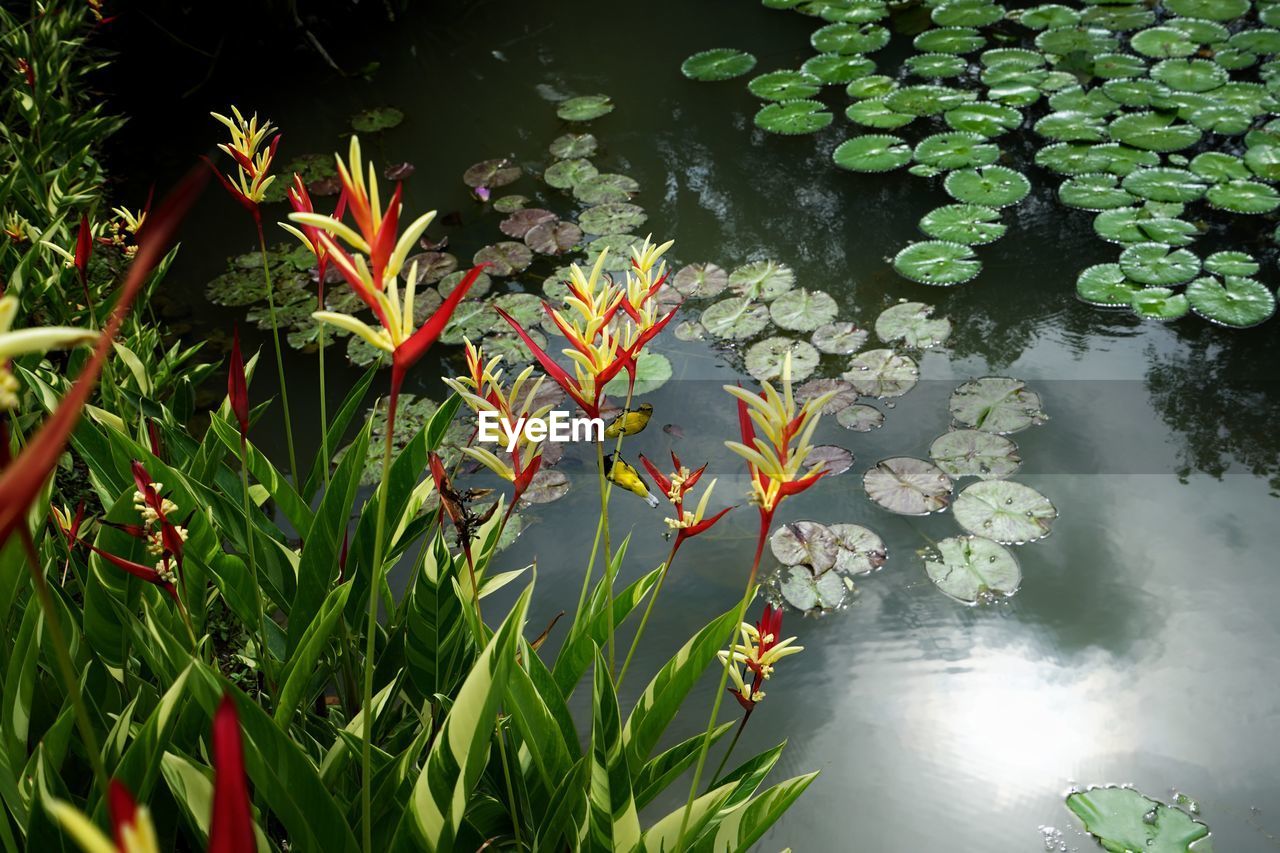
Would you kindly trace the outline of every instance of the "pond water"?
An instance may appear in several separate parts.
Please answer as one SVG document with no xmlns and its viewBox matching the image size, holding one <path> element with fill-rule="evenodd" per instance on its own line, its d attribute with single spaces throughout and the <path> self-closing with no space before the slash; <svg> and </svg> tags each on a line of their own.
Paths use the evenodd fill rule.
<svg viewBox="0 0 1280 853">
<path fill-rule="evenodd" d="M 814 137 L 765 135 L 751 125 L 758 104 L 741 83 L 698 84 L 679 75 L 680 60 L 700 49 L 730 45 L 756 53 L 763 69 L 794 67 L 809 55 L 813 21 L 738 0 L 652 0 L 626 18 L 613 6 L 569 0 L 535 11 L 529 4 L 498 0 L 413 15 L 382 35 L 373 79 L 328 79 L 309 92 L 281 74 L 250 90 L 228 72 L 187 101 L 138 117 L 122 148 L 165 121 L 172 150 L 204 150 L 216 131 L 203 114 L 228 98 L 271 117 L 284 129 L 283 158 L 342 147 L 351 113 L 384 103 L 404 110 L 403 125 L 365 143 L 379 163 L 411 161 L 417 170 L 405 186 L 408 210 L 460 211 L 460 225 L 435 231 L 461 259 L 497 238 L 500 215 L 473 202 L 459 176 L 475 160 L 509 155 L 532 166 L 546 163 L 546 144 L 565 130 L 550 99 L 606 92 L 618 109 L 589 126 L 603 144 L 596 162 L 636 178 L 653 233 L 675 238 L 677 264 L 710 260 L 726 268 L 768 257 L 792 266 L 801 285 L 833 294 L 844 318 L 866 326 L 898 298 L 928 302 L 955 325 L 948 347 L 922 355 L 920 386 L 888 408 L 883 429 L 859 434 L 825 421 L 817 439 L 853 450 L 854 468 L 784 505 L 783 519 L 862 523 L 884 537 L 890 556 L 882 571 L 859 580 L 851 606 L 818 619 L 789 615 L 785 626 L 807 649 L 781 666 L 745 734 L 742 755 L 788 740 L 776 779 L 817 768 L 823 774 L 761 844 L 762 849 L 897 851 L 1032 851 L 1054 827 L 1073 850 L 1093 847 L 1062 803 L 1071 784 L 1129 783 L 1166 802 L 1173 788 L 1197 799 L 1218 851 L 1280 850 L 1280 685 L 1276 503 L 1280 458 L 1274 371 L 1280 348 L 1276 322 L 1246 331 L 1219 330 L 1193 317 L 1168 327 L 1090 308 L 1074 297 L 1076 272 L 1117 254 L 1093 234 L 1090 215 L 1056 206 L 1047 176 L 1032 167 L 1033 196 L 1006 215 L 1010 235 L 981 252 L 985 269 L 976 281 L 950 290 L 913 284 L 894 273 L 888 258 L 916 235 L 919 216 L 946 201 L 938 179 L 850 174 L 831 167 L 830 150 L 857 130 L 842 118 Z M 921 456 L 948 426 L 947 397 L 959 382 L 988 374 L 1018 376 L 1041 395 L 1049 423 L 1015 436 L 1025 463 L 1015 478 L 1050 497 L 1060 514 L 1048 539 L 1014 549 L 1025 576 L 1017 596 L 995 606 L 968 608 L 942 595 L 925 576 L 917 550 L 960 531 L 950 513 L 921 518 L 892 515 L 866 500 L 860 474 L 885 456 Z M 723 500 L 744 492 L 740 465 L 720 444 L 735 433 L 734 411 L 719 384 L 746 378 L 740 351 L 663 336 L 657 349 L 672 358 L 676 377 L 652 396 L 656 424 L 677 424 L 683 439 L 652 426 L 625 446 L 659 460 L 673 447 L 687 463 L 709 460 Z M 750 563 L 755 515 L 744 507 L 682 551 L 620 701 L 630 708 L 648 676 L 694 630 L 733 604 Z M 537 556 L 539 585 L 530 616 L 531 634 L 574 603 L 597 509 L 592 462 L 587 447 L 570 449 L 562 468 L 578 487 L 565 499 L 527 514 L 528 527 L 500 568 Z M 194 338 L 225 333 L 243 312 L 207 305 L 201 290 L 232 255 L 254 249 L 251 225 L 231 203 L 211 193 L 197 210 L 179 263 L 166 285 L 173 316 Z M 662 521 L 637 498 L 614 494 L 615 540 L 633 534 L 624 581 L 657 565 L 666 553 Z M 290 351 L 287 363 L 296 422 L 311 425 L 317 410 L 313 357 Z M 414 392 L 441 395 L 425 377 L 461 368 L 457 348 L 438 348 L 409 381 Z M 672 733 L 687 737 L 704 723 L 715 682 L 709 676 Z M 335 352 L 328 361 L 333 388 L 349 386 L 360 373 Z M 168 169 L 117 153 L 139 185 Z M 255 439 L 283 461 L 281 432 L 262 428 Z M 258 400 L 273 391 L 273 371 L 264 368 L 253 385 Z M 507 189 L 532 196 L 547 189 L 529 176 Z M 537 293 L 548 266 L 519 282 Z M 665 814 L 683 787 L 651 809 Z M 841 359 L 828 357 L 823 370 L 835 376 Z M 1273 255 L 1261 278 L 1275 285 Z M 902 51 L 876 56 L 883 67 Z"/>
</svg>

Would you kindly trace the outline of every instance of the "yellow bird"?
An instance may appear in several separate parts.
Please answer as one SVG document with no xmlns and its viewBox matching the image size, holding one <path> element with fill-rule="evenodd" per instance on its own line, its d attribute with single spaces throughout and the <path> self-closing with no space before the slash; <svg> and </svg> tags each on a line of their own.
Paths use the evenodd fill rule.
<svg viewBox="0 0 1280 853">
<path fill-rule="evenodd" d="M 650 493 L 647 485 L 641 474 L 633 467 L 619 457 L 610 454 L 604 457 L 606 475 L 607 479 L 613 483 L 645 499 L 650 506 L 656 508 L 660 502 Z"/>
<path fill-rule="evenodd" d="M 620 436 L 628 436 L 637 434 L 645 429 L 653 413 L 653 406 L 647 402 L 632 410 L 625 410 L 611 421 L 607 426 L 604 435 L 609 438 L 616 438 Z"/>
</svg>

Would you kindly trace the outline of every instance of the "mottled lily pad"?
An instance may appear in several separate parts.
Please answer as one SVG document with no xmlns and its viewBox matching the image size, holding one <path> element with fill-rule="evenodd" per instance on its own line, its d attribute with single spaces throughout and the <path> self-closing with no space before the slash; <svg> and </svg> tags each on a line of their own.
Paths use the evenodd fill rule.
<svg viewBox="0 0 1280 853">
<path fill-rule="evenodd" d="M 728 279 L 729 286 L 737 293 L 748 298 L 770 301 L 795 286 L 794 272 L 788 265 L 772 260 L 762 260 L 743 265 L 733 270 Z"/>
<path fill-rule="evenodd" d="M 858 395 L 852 384 L 843 379 L 817 378 L 806 381 L 794 390 L 795 400 L 801 404 L 825 395 L 830 395 L 820 411 L 825 415 L 833 415 L 856 402 Z"/>
<path fill-rule="evenodd" d="M 829 530 L 835 536 L 837 547 L 834 570 L 844 574 L 867 574 L 879 570 L 887 560 L 887 549 L 881 537 L 867 528 L 856 524 L 843 523 L 830 525 Z"/>
<path fill-rule="evenodd" d="M 530 201 L 529 197 L 519 194 L 511 194 L 499 198 L 493 201 L 493 206 L 494 210 L 500 213 L 511 213 L 524 208 Z"/>
<path fill-rule="evenodd" d="M 557 215 L 551 211 L 537 208 L 525 208 L 509 215 L 499 225 L 499 229 L 505 234 L 515 239 L 523 239 L 530 229 L 545 222 L 553 222 L 558 219 Z"/>
<path fill-rule="evenodd" d="M 437 285 L 437 289 L 442 297 L 447 297 L 467 275 L 469 271 L 457 271 L 444 276 Z M 492 279 L 486 273 L 481 272 L 472 283 L 467 292 L 467 298 L 476 299 L 485 295 L 491 289 Z"/>
<path fill-rule="evenodd" d="M 837 423 L 843 427 L 858 432 L 869 432 L 882 426 L 884 422 L 884 416 L 881 411 L 872 406 L 864 404 L 855 404 L 842 409 L 836 416 Z"/>
<path fill-rule="evenodd" d="M 711 263 L 701 263 L 686 266 L 680 269 L 672 279 L 672 284 L 679 293 L 692 298 L 708 298 L 720 294 L 728 285 L 728 273 L 720 267 Z"/>
<path fill-rule="evenodd" d="M 614 105 L 611 99 L 606 95 L 598 94 L 571 98 L 561 102 L 556 111 L 557 116 L 563 120 L 573 122 L 585 122 L 599 118 L 613 111 Z"/>
<path fill-rule="evenodd" d="M 875 332 L 882 341 L 889 343 L 900 341 L 907 347 L 925 349 L 943 345 L 950 336 L 953 327 L 947 318 L 931 318 L 933 306 L 918 302 L 901 302 L 883 311 L 875 322 Z"/>
<path fill-rule="evenodd" d="M 949 476 L 941 469 L 927 461 L 911 457 L 896 457 L 882 460 L 864 474 L 863 486 L 869 498 L 882 507 L 898 514 L 921 516 L 945 509 L 950 502 L 953 485 Z"/>
<path fill-rule="evenodd" d="M 365 110 L 358 113 L 351 118 L 351 128 L 359 133 L 373 133 L 393 128 L 401 124 L 405 118 L 403 112 L 393 107 L 379 107 Z"/>
<path fill-rule="evenodd" d="M 583 203 L 591 205 L 626 202 L 640 189 L 639 184 L 632 178 L 625 175 L 609 173 L 601 173 L 582 179 L 573 184 L 574 197 Z"/>
<path fill-rule="evenodd" d="M 532 261 L 533 253 L 525 244 L 511 241 L 504 241 L 479 249 L 473 257 L 473 264 L 487 263 L 486 273 L 491 276 L 504 277 L 525 270 Z"/>
<path fill-rule="evenodd" d="M 833 160 L 837 166 L 851 171 L 873 173 L 889 171 L 904 166 L 912 160 L 912 149 L 900 136 L 868 134 L 847 140 L 839 145 L 833 152 Z"/>
<path fill-rule="evenodd" d="M 957 536 L 938 541 L 935 553 L 927 553 L 924 557 L 924 565 L 927 575 L 940 590 L 955 600 L 968 604 L 993 602 L 999 598 L 1006 598 L 1015 594 L 1021 583 L 1022 575 L 1016 559 L 1007 548 L 989 539 L 979 536 Z"/>
<path fill-rule="evenodd" d="M 1027 388 L 1021 380 L 1005 377 L 984 377 L 963 383 L 952 394 L 949 401 L 949 412 L 956 423 L 969 428 L 1001 435 L 1014 433 L 1045 422 L 1047 417 L 1042 410 L 1040 396 Z"/>
<path fill-rule="evenodd" d="M 969 245 L 979 245 L 991 243 L 1003 236 L 1008 228 L 1000 220 L 999 210 L 981 205 L 963 204 L 954 204 L 939 207 L 922 217 L 919 224 L 921 231 L 935 239 Z"/>
<path fill-rule="evenodd" d="M 851 322 L 834 322 L 825 324 L 814 330 L 811 341 L 817 349 L 824 353 L 847 355 L 858 351 L 865 343 L 868 337 L 868 332 Z"/>
<path fill-rule="evenodd" d="M 782 337 L 771 337 L 751 345 L 746 352 L 745 361 L 747 372 L 760 381 L 773 380 L 781 376 L 785 360 L 789 355 L 791 362 L 791 376 L 794 382 L 808 378 L 816 368 L 820 359 L 819 351 L 806 341 Z"/>
<path fill-rule="evenodd" d="M 1022 484 L 1006 480 L 988 480 L 971 484 L 957 495 L 952 510 L 957 522 L 970 533 L 986 537 L 1003 544 L 1020 544 L 1037 540 L 1048 535 L 1053 521 L 1057 516 L 1057 510 L 1049 500 L 1036 490 Z"/>
<path fill-rule="evenodd" d="M 828 293 L 801 288 L 790 290 L 778 296 L 770 305 L 770 314 L 775 324 L 781 328 L 794 331 L 812 331 L 835 319 L 838 309 L 835 301 Z"/>
<path fill-rule="evenodd" d="M 738 340 L 749 338 L 758 334 L 766 328 L 770 321 L 768 306 L 747 298 L 727 298 L 710 306 L 701 314 L 701 322 L 706 331 L 716 337 Z"/>
<path fill-rule="evenodd" d="M 681 66 L 681 73 L 689 79 L 701 81 L 720 81 L 732 79 L 750 72 L 756 65 L 756 57 L 748 52 L 730 48 L 716 48 L 695 53 L 684 61 Z"/>
<path fill-rule="evenodd" d="M 1084 791 L 1073 792 L 1066 798 L 1066 805 L 1083 822 L 1086 829 L 1108 850 L 1127 851 L 1132 850 L 1147 853 L 1190 853 L 1192 843 L 1209 835 L 1209 827 L 1193 819 L 1183 811 L 1155 801 L 1130 788 L 1112 787 L 1095 787 Z"/>
<path fill-rule="evenodd" d="M 549 152 L 556 160 L 564 160 L 590 157 L 595 153 L 598 147 L 598 139 L 590 133 L 567 133 L 556 138 L 549 146 Z"/>
<path fill-rule="evenodd" d="M 904 277 L 922 284 L 949 286 L 965 283 L 977 277 L 983 265 L 969 246 L 945 241 L 935 240 L 911 244 L 898 252 L 893 261 L 894 269 Z"/>
<path fill-rule="evenodd" d="M 1031 191 L 1030 181 L 1021 173 L 1002 166 L 993 165 L 978 169 L 954 171 L 947 175 L 943 185 L 946 192 L 959 202 L 984 205 L 996 208 L 1006 207 L 1019 202 Z"/>
<path fill-rule="evenodd" d="M 830 477 L 837 476 L 846 472 L 852 467 L 854 457 L 851 451 L 840 446 L 827 444 L 814 446 L 805 460 L 805 466 L 811 468 L 821 463 L 821 469 L 825 476 Z"/>
<path fill-rule="evenodd" d="M 1222 281 L 1212 277 L 1203 277 L 1191 282 L 1187 287 L 1186 296 L 1191 308 L 1195 313 L 1216 324 L 1234 328 L 1245 328 L 1257 325 L 1269 319 L 1276 311 L 1276 299 L 1269 289 L 1254 279 L 1227 275 Z"/>
<path fill-rule="evenodd" d="M 463 180 L 466 185 L 475 188 L 483 187 L 494 189 L 511 184 L 521 176 L 523 170 L 507 158 L 499 158 L 482 161 L 471 166 L 463 173 Z"/>
<path fill-rule="evenodd" d="M 778 528 L 770 538 L 770 548 L 776 559 L 785 566 L 807 565 L 816 573 L 820 574 L 835 567 L 838 547 L 837 538 L 826 525 L 812 521 L 798 521 L 785 524 Z"/>
<path fill-rule="evenodd" d="M 916 385 L 919 375 L 918 365 L 913 359 L 889 349 L 877 349 L 859 353 L 850 360 L 848 369 L 842 377 L 851 382 L 859 394 L 870 397 L 885 398 L 902 396 Z"/>
<path fill-rule="evenodd" d="M 965 429 L 952 431 L 937 437 L 930 446 L 929 455 L 938 466 L 954 479 L 972 475 L 984 480 L 1007 478 L 1017 471 L 1022 461 L 1015 443 L 1004 436 L 982 431 Z"/>
<path fill-rule="evenodd" d="M 594 206 L 582 212 L 578 218 L 578 223 L 582 230 L 591 234 L 604 235 L 627 233 L 643 224 L 648 219 L 644 209 L 635 204 L 625 203 L 608 203 Z"/>
<path fill-rule="evenodd" d="M 798 610 L 805 612 L 817 610 L 830 610 L 840 606 L 848 592 L 851 584 L 837 572 L 829 572 L 816 576 L 805 565 L 786 568 L 784 578 L 780 581 L 779 591 L 786 602 Z"/>
<path fill-rule="evenodd" d="M 546 255 L 559 255 L 571 251 L 583 241 L 583 231 L 574 223 L 551 220 L 540 224 L 530 229 L 524 236 L 524 243 L 536 252 Z"/>
<path fill-rule="evenodd" d="M 597 167 L 588 160 L 580 158 L 572 158 L 558 161 L 547 167 L 543 174 L 543 179 L 546 183 L 555 188 L 569 190 L 579 183 L 595 177 L 599 174 Z"/>
<path fill-rule="evenodd" d="M 833 120 L 833 116 L 820 101 L 801 99 L 769 104 L 759 110 L 754 117 L 754 122 L 757 127 L 768 132 L 784 135 L 798 135 L 812 133 L 827 127 Z"/>
<path fill-rule="evenodd" d="M 571 488 L 570 480 L 564 472 L 556 469 L 538 471 L 521 497 L 523 502 L 531 504 L 544 504 L 556 501 L 566 496 Z"/>
</svg>

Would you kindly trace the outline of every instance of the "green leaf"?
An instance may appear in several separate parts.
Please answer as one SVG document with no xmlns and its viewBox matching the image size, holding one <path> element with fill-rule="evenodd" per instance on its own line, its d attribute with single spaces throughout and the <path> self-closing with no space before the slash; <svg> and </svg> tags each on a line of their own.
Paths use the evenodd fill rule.
<svg viewBox="0 0 1280 853">
<path fill-rule="evenodd" d="M 921 231 L 934 239 L 968 245 L 981 245 L 991 243 L 1003 236 L 1008 227 L 1000 221 L 1000 211 L 987 206 L 968 204 L 956 204 L 939 207 L 922 217 L 919 224 Z"/>
<path fill-rule="evenodd" d="M 1131 299 L 1131 306 L 1135 314 L 1144 319 L 1151 319 L 1167 322 L 1179 319 L 1187 314 L 1190 309 L 1186 296 L 1164 287 L 1148 287 L 1134 293 Z"/>
<path fill-rule="evenodd" d="M 702 838 L 694 849 L 699 853 L 709 853 L 713 851 L 748 851 L 754 846 L 819 774 L 815 772 L 789 779 L 766 790 L 746 805 L 736 810 L 721 821 L 713 836 Z"/>
<path fill-rule="evenodd" d="M 590 745 L 590 784 L 588 798 L 588 844 L 594 850 L 634 850 L 641 838 L 637 807 L 632 793 L 631 773 L 624 750 L 621 726 L 621 717 L 608 665 L 600 654 L 597 646 L 594 667 L 591 740 Z"/>
<path fill-rule="evenodd" d="M 287 729 L 300 703 L 309 700 L 308 691 L 317 681 L 316 667 L 342 617 L 351 586 L 345 582 L 330 592 L 320 610 L 302 635 L 296 647 L 277 677 L 282 686 L 275 710 L 275 719 L 282 729 Z"/>
<path fill-rule="evenodd" d="M 409 678 L 421 696 L 429 697 L 438 694 L 451 695 L 461 665 L 465 660 L 469 635 L 461 611 L 462 603 L 454 591 L 457 578 L 457 565 L 445 544 L 442 532 L 438 531 L 426 551 L 409 596 L 405 616 L 405 658 Z"/>
<path fill-rule="evenodd" d="M 355 414 L 362 409 L 364 399 L 370 386 L 378 371 L 376 366 L 365 371 L 348 392 L 327 430 L 327 446 L 331 457 L 339 446 Z M 300 493 L 304 500 L 309 503 L 315 495 L 323 481 L 324 471 L 330 467 L 331 459 L 325 459 L 323 443 L 311 465 L 310 471 Z"/>
<path fill-rule="evenodd" d="M 681 73 L 689 79 L 703 81 L 721 81 L 731 79 L 747 73 L 756 66 L 756 58 L 748 52 L 730 48 L 717 48 L 696 53 L 686 59 L 681 66 Z"/>
<path fill-rule="evenodd" d="M 160 763 L 155 759 L 167 750 L 186 705 L 186 686 L 193 669 L 188 665 L 167 689 L 154 710 L 139 730 L 115 767 L 107 769 L 112 777 L 123 783 L 139 802 L 146 802 L 160 774 Z M 106 802 L 100 800 L 95 811 L 96 817 L 105 814 Z"/>
<path fill-rule="evenodd" d="M 301 538 L 308 539 L 313 519 L 311 509 L 302 499 L 291 484 L 253 444 L 247 442 L 245 446 L 246 454 L 246 466 L 252 478 L 264 487 Z M 241 451 L 240 432 L 215 412 L 210 415 L 210 427 L 229 452 L 239 458 Z"/>
<path fill-rule="evenodd" d="M 1173 249 L 1160 243 L 1140 243 L 1127 248 L 1120 254 L 1119 265 L 1127 278 L 1142 285 L 1166 287 L 1182 284 L 1193 278 L 1200 270 L 1200 259 L 1194 254 L 1184 249 Z"/>
<path fill-rule="evenodd" d="M 680 777 L 694 764 L 701 750 L 705 736 L 705 732 L 700 732 L 692 737 L 666 750 L 647 762 L 636 775 L 633 786 L 637 808 L 643 808 Z M 716 727 L 712 734 L 711 743 L 713 747 L 728 731 L 736 726 L 737 722 L 731 720 Z"/>
<path fill-rule="evenodd" d="M 1276 298 L 1267 287 L 1251 278 L 1228 276 L 1221 282 L 1212 277 L 1202 277 L 1191 282 L 1187 287 L 1186 296 L 1193 311 L 1213 323 L 1234 328 L 1245 328 L 1257 325 L 1269 319 L 1276 311 Z"/>
<path fill-rule="evenodd" d="M 580 122 L 590 121 L 608 114 L 614 110 L 614 104 L 607 95 L 599 94 L 572 98 L 562 101 L 556 111 L 557 116 L 565 121 Z"/>
<path fill-rule="evenodd" d="M 962 383 L 952 394 L 949 401 L 949 413 L 958 424 L 978 430 L 1002 435 L 1017 432 L 1044 422 L 1048 418 L 1041 409 L 1041 401 L 1039 395 L 1027 388 L 1022 381 L 1007 377 L 985 377 Z"/>
<path fill-rule="evenodd" d="M 751 94 L 762 99 L 772 101 L 785 101 L 809 98 L 817 94 L 821 88 L 821 81 L 813 75 L 802 71 L 780 70 L 757 76 L 748 83 L 748 89 Z"/>
<path fill-rule="evenodd" d="M 1057 510 L 1045 496 L 1030 487 L 1009 480 L 989 480 L 971 484 L 956 497 L 952 509 L 956 521 L 969 532 L 1005 544 L 1021 544 L 1041 539 L 1049 534 L 1052 523 L 1057 516 Z"/>
<path fill-rule="evenodd" d="M 928 453 L 934 462 L 951 477 L 976 476 L 983 480 L 1004 479 L 1014 474 L 1022 464 L 1016 444 L 1006 437 L 976 430 L 959 429 L 945 433 L 932 442 Z"/>
<path fill-rule="evenodd" d="M 910 162 L 912 157 L 912 149 L 903 139 L 892 135 L 867 134 L 847 140 L 839 145 L 833 153 L 833 160 L 837 166 L 851 171 L 873 173 L 889 171 L 903 166 Z"/>
<path fill-rule="evenodd" d="M 981 271 L 982 265 L 970 247 L 962 244 L 936 240 L 913 243 L 898 252 L 893 261 L 894 269 L 905 278 L 923 284 L 942 286 L 950 286 L 972 281 Z"/>
<path fill-rule="evenodd" d="M 1030 181 L 1020 173 L 1002 166 L 992 165 L 977 169 L 954 171 L 947 175 L 944 184 L 945 191 L 959 202 L 978 204 L 999 208 L 1015 204 L 1025 198 L 1031 188 Z"/>
<path fill-rule="evenodd" d="M 1084 824 L 1087 831 L 1098 839 L 1104 849 L 1118 853 L 1137 851 L 1144 853 L 1189 853 L 1191 843 L 1209 835 L 1209 827 L 1193 819 L 1184 812 L 1153 800 L 1132 789 L 1101 786 L 1067 796 L 1066 805 Z"/>
<path fill-rule="evenodd" d="M 1022 575 L 1016 559 L 1007 548 L 985 537 L 971 535 L 945 538 L 937 543 L 935 552 L 926 552 L 923 556 L 924 565 L 930 580 L 949 596 L 964 603 L 975 603 L 1013 595 L 1020 586 Z"/>
<path fill-rule="evenodd" d="M 833 121 L 833 116 L 820 101 L 801 99 L 768 104 L 757 112 L 754 119 L 755 125 L 762 130 L 783 135 L 796 135 L 813 133 L 826 127 Z"/>
</svg>

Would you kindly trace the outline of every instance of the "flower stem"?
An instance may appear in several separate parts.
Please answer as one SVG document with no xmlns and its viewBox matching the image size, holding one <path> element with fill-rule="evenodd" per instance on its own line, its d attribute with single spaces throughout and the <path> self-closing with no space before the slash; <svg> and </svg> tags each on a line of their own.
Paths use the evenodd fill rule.
<svg viewBox="0 0 1280 853">
<path fill-rule="evenodd" d="M 256 604 L 258 653 L 259 663 L 263 678 L 269 685 L 270 681 L 269 673 L 270 669 L 265 627 L 265 608 L 258 577 L 252 531 L 252 504 L 246 463 L 247 451 L 247 440 L 242 434 L 240 468 L 245 519 L 246 552 Z M 261 691 L 259 691 L 257 699 L 261 704 Z"/>
<path fill-rule="evenodd" d="M 500 718 L 497 727 L 498 744 L 501 763 L 504 777 L 517 851 L 523 847 L 516 799 L 507 754 L 503 729 Z"/>
<path fill-rule="evenodd" d="M 674 537 L 672 547 L 666 560 L 662 565 L 659 579 L 647 605 L 638 628 L 617 678 L 616 687 L 620 690 L 621 686 L 648 622 L 651 612 L 663 586 L 666 577 L 681 542 L 678 531 Z"/>
<path fill-rule="evenodd" d="M 611 546 L 611 536 L 608 515 L 608 503 L 611 492 L 612 483 L 604 478 L 602 448 L 600 459 L 602 482 L 602 515 L 605 551 L 605 567 L 607 598 L 608 639 L 607 643 L 610 678 L 614 676 L 616 670 L 614 609 L 612 605 L 615 578 Z M 629 371 L 628 389 L 622 412 L 624 425 L 625 415 L 629 412 L 634 390 L 635 374 Z M 615 462 L 621 460 L 620 452 L 626 430 L 620 430 L 614 449 Z"/>
<path fill-rule="evenodd" d="M 712 782 L 709 787 L 714 789 L 721 776 L 721 774 L 734 750 L 749 719 L 753 708 L 745 711 L 744 715 L 720 763 L 712 776 Z"/>
<path fill-rule="evenodd" d="M 257 226 L 265 283 L 273 336 L 273 341 L 283 410 L 287 447 L 290 467 L 296 488 L 300 488 L 299 473 L 296 457 L 288 398 L 273 290 L 268 261 L 268 255 L 260 215 L 255 212 L 255 222 Z"/>
<path fill-rule="evenodd" d="M 719 684 L 713 702 L 713 706 L 701 749 L 681 822 L 676 849 L 680 851 L 686 849 L 685 834 L 705 765 L 722 700 L 726 691 L 729 669 L 733 665 L 733 657 L 731 653 L 726 657 Z M 760 529 L 755 555 L 745 590 L 732 626 L 729 642 L 745 620 L 747 609 L 751 599 L 764 547 L 767 540 L 772 520 L 772 513 L 765 514 L 762 510 Z"/>
<path fill-rule="evenodd" d="M 322 323 L 319 327 L 318 349 L 319 369 L 319 402 L 321 429 L 322 467 L 323 484 L 327 491 L 330 481 L 330 461 L 327 432 L 328 428 L 325 368 L 325 338 L 327 334 L 327 329 Z"/>
<path fill-rule="evenodd" d="M 363 717 L 363 737 L 361 759 L 362 776 L 361 783 L 363 853 L 373 853 L 372 838 L 372 777 L 371 773 L 372 751 L 374 657 L 377 625 L 378 598 L 382 580 L 383 541 L 385 533 L 389 475 L 392 457 L 395 421 L 403 372 L 398 368 L 393 366 L 384 445 L 376 517 L 374 551 L 369 592 L 369 604 L 367 617 L 363 691 L 361 705 Z"/>
</svg>

